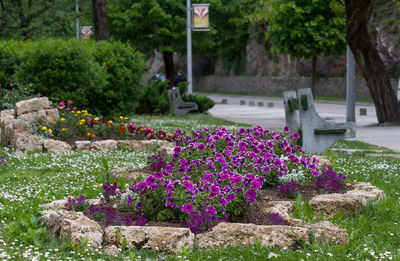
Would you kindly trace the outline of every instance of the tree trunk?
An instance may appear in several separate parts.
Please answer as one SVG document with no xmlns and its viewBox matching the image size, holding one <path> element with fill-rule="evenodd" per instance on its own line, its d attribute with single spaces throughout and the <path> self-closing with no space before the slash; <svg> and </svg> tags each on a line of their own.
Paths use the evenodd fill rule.
<svg viewBox="0 0 400 261">
<path fill-rule="evenodd" d="M 106 0 L 92 0 L 92 9 L 93 15 L 94 29 L 95 37 L 96 41 L 103 40 L 109 41 L 109 30 L 107 13 Z"/>
<path fill-rule="evenodd" d="M 163 55 L 165 70 L 166 77 L 169 81 L 169 85 L 172 86 L 174 78 L 174 66 L 173 53 L 169 51 L 165 51 L 164 50 Z"/>
<path fill-rule="evenodd" d="M 375 105 L 377 114 L 378 122 L 381 123 L 387 122 L 400 123 L 400 106 L 398 102 L 383 63 L 368 33 L 367 25 L 370 18 L 374 0 L 346 0 L 346 15 L 347 41 L 353 53 L 359 67 L 366 81 Z"/>
<path fill-rule="evenodd" d="M 312 59 L 312 77 L 311 81 L 312 79 L 311 86 L 312 94 L 315 100 L 316 94 L 316 79 L 317 77 L 316 72 L 317 60 L 317 56 L 313 56 Z"/>
</svg>

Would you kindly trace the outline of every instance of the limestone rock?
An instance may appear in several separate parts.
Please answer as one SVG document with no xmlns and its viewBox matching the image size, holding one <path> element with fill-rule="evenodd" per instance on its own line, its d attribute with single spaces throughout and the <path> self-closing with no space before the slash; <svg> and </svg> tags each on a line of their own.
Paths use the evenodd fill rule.
<svg viewBox="0 0 400 261">
<path fill-rule="evenodd" d="M 102 151 L 107 150 L 117 149 L 117 141 L 109 139 L 109 140 L 96 141 L 92 142 L 91 147 L 91 148 Z"/>
<path fill-rule="evenodd" d="M 49 152 L 62 152 L 71 150 L 72 148 L 69 144 L 63 141 L 49 139 L 45 139 L 43 143 L 45 149 Z"/>
<path fill-rule="evenodd" d="M 42 208 L 46 210 L 60 210 L 65 208 L 65 204 L 67 203 L 67 199 L 61 199 L 63 200 L 58 200 L 39 206 Z M 90 204 L 94 204 L 96 205 L 100 204 L 100 199 L 89 199 L 87 200 Z"/>
<path fill-rule="evenodd" d="M 34 112 L 23 114 L 16 118 L 30 123 L 39 118 L 43 118 L 46 123 L 51 124 L 55 124 L 57 121 L 59 117 L 59 113 L 57 109 L 51 109 L 47 110 L 43 110 L 36 112 Z"/>
<path fill-rule="evenodd" d="M 105 229 L 105 236 L 109 243 L 117 245 L 118 244 L 122 244 L 123 238 L 126 238 L 128 248 L 145 249 L 152 249 L 158 251 L 163 251 L 173 253 L 180 252 L 182 247 L 186 247 L 188 249 L 193 249 L 195 235 L 187 228 L 166 227 L 136 226 L 110 226 Z M 117 242 L 117 234 L 116 230 L 118 227 L 120 231 L 120 242 Z"/>
<path fill-rule="evenodd" d="M 103 238 L 103 234 L 100 225 L 96 222 L 88 218 L 81 212 L 73 212 L 62 210 L 45 210 L 43 213 L 43 218 L 42 222 L 46 225 L 48 232 L 54 237 L 56 237 L 62 240 L 67 240 L 70 236 L 71 241 L 77 244 L 80 244 L 80 238 L 88 238 L 88 245 L 98 249 L 102 246 Z"/>
<path fill-rule="evenodd" d="M 8 147 L 12 147 L 13 145 L 14 127 L 13 121 L 9 122 L 7 122 L 1 126 L 1 139 L 2 145 Z"/>
<path fill-rule="evenodd" d="M 330 243 L 341 244 L 348 244 L 348 235 L 346 230 L 345 229 L 341 229 L 332 224 L 331 222 L 327 221 L 321 221 L 313 225 L 308 226 L 317 238 L 321 238 L 325 237 Z"/>
<path fill-rule="evenodd" d="M 37 136 L 27 133 L 17 133 L 14 138 L 13 142 L 15 151 L 21 153 L 25 153 L 29 151 L 32 151 L 36 149 L 42 151 L 43 139 L 42 137 Z"/>
<path fill-rule="evenodd" d="M 75 145 L 76 149 L 85 150 L 90 150 L 92 142 L 90 141 L 75 141 Z"/>
<path fill-rule="evenodd" d="M 23 121 L 18 119 L 14 119 L 16 120 L 13 120 L 13 134 L 15 135 L 19 133 L 22 133 L 29 132 L 30 128 L 30 123 L 28 122 Z"/>
<path fill-rule="evenodd" d="M 212 247 L 223 246 L 246 245 L 253 244 L 258 241 L 264 246 L 271 248 L 290 249 L 296 247 L 299 239 L 302 239 L 308 242 L 310 233 L 313 232 L 316 238 L 324 239 L 330 242 L 335 242 L 339 244 L 347 244 L 347 234 L 345 230 L 336 228 L 332 225 L 324 224 L 317 225 L 313 227 L 274 226 L 263 226 L 252 224 L 230 223 L 220 223 L 208 232 L 196 235 L 196 244 L 200 247 Z M 322 228 L 326 228 L 328 229 L 327 233 L 324 232 Z"/>
<path fill-rule="evenodd" d="M 360 210 L 369 202 L 373 201 L 374 199 L 378 200 L 386 197 L 385 193 L 368 183 L 357 183 L 354 190 L 348 191 L 344 194 L 339 194 L 335 193 L 331 194 L 326 194 L 318 195 L 312 198 L 309 202 L 310 207 L 312 208 L 315 214 L 319 214 L 323 210 L 324 216 L 329 218 L 333 217 L 336 213 L 340 212 L 344 212 L 348 215 L 353 216 L 356 212 Z"/>
<path fill-rule="evenodd" d="M 123 178 L 124 180 L 125 178 L 126 183 L 131 185 L 135 183 L 140 179 L 138 178 L 146 178 L 153 174 L 145 171 L 136 170 L 132 170 L 123 168 L 116 168 L 118 169 L 113 169 L 108 172 L 108 174 L 112 176 L 114 180 L 115 179 L 118 180 Z"/>
<path fill-rule="evenodd" d="M 297 236 L 307 241 L 308 241 L 308 229 L 303 227 L 277 226 L 261 226 L 253 224 L 229 223 L 225 223 L 223 222 L 214 227 L 211 231 L 196 235 L 196 243 L 200 248 L 209 247 L 225 246 L 246 245 L 253 244 L 257 241 L 260 241 L 261 245 L 266 247 L 286 249 L 296 247 Z"/>
<path fill-rule="evenodd" d="M 269 207 L 265 207 L 259 206 L 264 209 L 263 210 L 263 211 L 266 215 L 270 213 L 279 213 L 282 218 L 286 221 L 287 225 L 292 226 L 297 226 L 303 223 L 303 221 L 299 219 L 295 219 L 290 217 L 289 214 L 293 211 L 294 203 L 295 202 L 289 201 L 271 201 L 269 202 L 268 203 Z"/>
<path fill-rule="evenodd" d="M 0 127 L 4 125 L 5 123 L 10 122 L 15 119 L 15 110 L 11 109 L 13 110 L 4 110 L 0 112 Z"/>
<path fill-rule="evenodd" d="M 16 103 L 16 107 L 15 112 L 16 110 L 16 115 L 19 116 L 25 113 L 34 112 L 49 109 L 49 102 L 47 97 L 43 97 L 41 98 L 34 98 L 27 100 L 21 101 Z"/>
<path fill-rule="evenodd" d="M 175 147 L 175 143 L 164 140 L 159 140 L 154 139 L 150 140 L 118 140 L 118 147 L 121 148 L 127 148 L 125 147 L 136 149 L 134 150 L 145 149 L 150 149 L 153 147 L 158 145 L 161 148 L 159 149 L 164 148 Z"/>
<path fill-rule="evenodd" d="M 329 160 L 327 156 L 319 156 L 318 155 L 314 156 L 314 157 L 319 160 L 319 165 L 318 169 L 321 171 L 322 171 L 329 168 L 329 167 L 333 167 L 333 165 L 331 161 Z"/>
<path fill-rule="evenodd" d="M 116 245 L 107 245 L 103 248 L 106 253 L 110 255 L 114 255 L 122 253 L 122 249 L 117 247 Z"/>
</svg>

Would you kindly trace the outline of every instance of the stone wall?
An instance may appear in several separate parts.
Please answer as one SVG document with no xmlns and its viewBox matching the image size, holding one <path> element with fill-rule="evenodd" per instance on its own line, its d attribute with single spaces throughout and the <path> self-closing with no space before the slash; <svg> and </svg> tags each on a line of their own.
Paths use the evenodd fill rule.
<svg viewBox="0 0 400 261">
<path fill-rule="evenodd" d="M 206 91 L 229 92 L 236 93 L 240 92 L 257 94 L 278 95 L 282 95 L 285 90 L 293 90 L 303 88 L 310 88 L 311 84 L 311 78 L 307 77 L 292 77 L 288 78 L 270 77 L 235 76 L 206 76 L 194 79 L 194 91 Z M 346 78 L 321 78 L 317 80 L 317 96 L 339 97 L 346 98 Z M 367 87 L 365 80 L 361 79 L 356 79 L 356 98 L 371 98 L 370 93 Z M 398 81 L 392 78 L 391 83 L 397 94 L 397 87 Z"/>
</svg>

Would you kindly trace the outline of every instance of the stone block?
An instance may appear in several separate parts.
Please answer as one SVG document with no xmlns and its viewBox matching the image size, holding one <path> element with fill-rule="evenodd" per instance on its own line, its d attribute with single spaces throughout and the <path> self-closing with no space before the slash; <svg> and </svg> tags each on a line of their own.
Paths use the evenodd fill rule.
<svg viewBox="0 0 400 261">
<path fill-rule="evenodd" d="M 48 110 L 43 110 L 36 112 L 34 112 L 23 114 L 17 117 L 17 119 L 19 119 L 29 123 L 34 121 L 38 119 L 39 118 L 43 118 L 47 124 L 55 124 L 57 121 L 59 117 L 59 113 L 57 109 L 50 109 Z"/>
<path fill-rule="evenodd" d="M 50 139 L 45 139 L 43 143 L 44 148 L 48 151 L 46 152 L 62 152 L 71 150 L 72 148 L 69 144 L 63 141 Z"/>
<path fill-rule="evenodd" d="M 92 142 L 90 141 L 75 141 L 75 145 L 76 149 L 83 150 L 90 150 L 92 146 Z"/>
<path fill-rule="evenodd" d="M 21 101 L 16 103 L 16 107 L 15 112 L 16 110 L 16 116 L 19 116 L 26 113 L 35 112 L 37 111 L 49 109 L 49 101 L 47 97 L 43 97 L 39 98 L 34 98 L 27 100 Z"/>
<path fill-rule="evenodd" d="M 15 110 L 11 109 L 13 110 L 4 110 L 0 112 L 0 127 L 9 122 L 13 121 L 15 118 Z"/>
<path fill-rule="evenodd" d="M 21 153 L 25 153 L 29 151 L 38 150 L 42 151 L 43 147 L 43 138 L 38 136 L 33 135 L 28 133 L 18 133 L 14 136 L 13 141 L 13 149 L 17 152 Z"/>
<path fill-rule="evenodd" d="M 126 238 L 128 248 L 145 249 L 152 249 L 158 251 L 173 253 L 181 252 L 182 246 L 190 250 L 193 248 L 195 237 L 193 233 L 187 228 L 165 227 L 139 226 L 110 226 L 105 229 L 105 237 L 108 242 L 115 245 L 122 244 L 123 238 Z M 117 241 L 117 228 L 119 228 L 120 238 L 120 242 Z"/>
<path fill-rule="evenodd" d="M 43 218 L 42 222 L 46 224 L 47 230 L 52 236 L 65 240 L 70 239 L 73 243 L 77 244 L 81 244 L 80 238 L 88 238 L 88 246 L 96 248 L 102 248 L 103 236 L 102 229 L 98 223 L 92 220 L 87 217 L 81 212 L 72 212 L 64 210 L 44 210 L 43 213 Z"/>
<path fill-rule="evenodd" d="M 92 142 L 91 147 L 93 149 L 102 151 L 107 150 L 117 149 L 118 148 L 117 144 L 118 144 L 116 140 L 108 139 L 110 140 L 106 140 L 96 141 Z"/>
</svg>

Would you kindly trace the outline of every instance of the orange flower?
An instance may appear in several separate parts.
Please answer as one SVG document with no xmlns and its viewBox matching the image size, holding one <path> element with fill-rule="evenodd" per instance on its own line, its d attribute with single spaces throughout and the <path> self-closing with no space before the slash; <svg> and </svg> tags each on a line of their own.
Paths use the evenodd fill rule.
<svg viewBox="0 0 400 261">
<path fill-rule="evenodd" d="M 91 137 L 94 138 L 97 136 L 94 134 L 92 134 Z"/>
<path fill-rule="evenodd" d="M 91 135 L 91 133 L 87 133 L 87 137 L 90 137 Z"/>
</svg>

